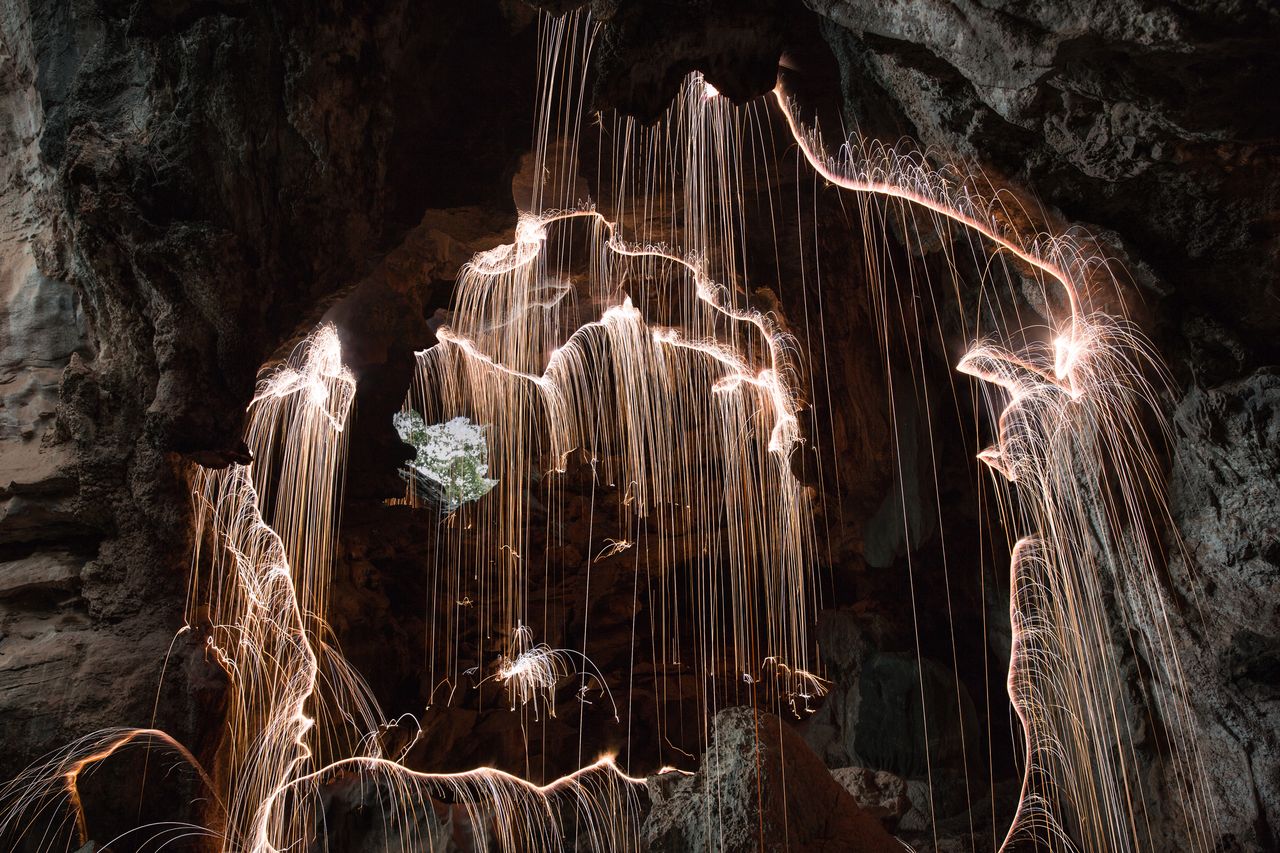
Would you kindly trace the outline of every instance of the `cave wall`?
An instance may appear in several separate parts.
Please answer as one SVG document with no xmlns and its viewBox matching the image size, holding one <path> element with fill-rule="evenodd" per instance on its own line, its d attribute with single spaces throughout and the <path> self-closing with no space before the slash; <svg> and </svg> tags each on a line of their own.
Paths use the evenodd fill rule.
<svg viewBox="0 0 1280 853">
<path fill-rule="evenodd" d="M 238 436 L 258 368 L 318 321 L 335 295 L 353 287 L 433 209 L 481 203 L 510 214 L 509 176 L 529 142 L 535 14 L 516 2 L 484 5 L 204 2 L 121 3 L 71 0 L 43 3 L 19 1 L 0 9 L 3 208 L 3 416 L 0 420 L 0 716 L 5 720 L 0 773 L 8 779 L 35 757 L 104 725 L 159 725 L 199 750 L 216 740 L 220 681 L 202 658 L 203 637 L 179 632 L 190 552 L 190 512 L 183 467 L 192 460 L 217 465 L 244 458 Z M 510 64 L 487 63 L 488 50 L 503 51 Z M 163 695 L 155 686 L 167 665 Z"/>
<path fill-rule="evenodd" d="M 972 3 L 961 0 L 805 0 L 836 65 L 845 125 L 889 145 L 910 138 L 938 163 L 972 163 L 1028 211 L 1035 226 L 1094 240 L 1122 279 L 1119 300 L 1156 346 L 1173 377 L 1163 403 L 1173 428 L 1166 461 L 1174 529 L 1164 531 L 1169 564 L 1162 596 L 1168 603 L 1184 680 L 1190 687 L 1213 804 L 1213 842 L 1223 849 L 1272 849 L 1280 816 L 1276 667 L 1280 646 L 1276 511 L 1277 496 L 1275 367 L 1280 354 L 1280 206 L 1280 104 L 1273 87 L 1280 74 L 1280 13 L 1267 3 Z M 1158 848 L 1179 846 L 1168 833 L 1178 809 L 1161 755 L 1161 720 L 1145 720 L 1134 734 L 1151 766 L 1145 772 Z M 653 99 L 654 73 L 605 61 L 596 95 L 604 102 L 643 115 Z M 635 26 L 636 9 L 599 0 L 591 8 L 605 20 L 606 40 L 619 55 L 660 54 L 661 34 Z M 793 17 L 773 31 L 802 86 L 829 74 L 808 30 Z M 1136 649 L 1127 674 L 1131 694 L 1169 692 L 1174 674 L 1149 672 L 1143 654 L 1155 641 L 1156 625 L 1146 624 L 1114 639 Z M 706 64 L 710 82 L 743 98 L 770 89 L 739 66 Z M 681 5 L 707 31 L 726 3 Z M 853 621 L 836 642 L 857 647 L 868 628 Z M 856 691 L 823 711 L 818 723 L 856 700 Z M 712 38 L 684 51 L 714 50 Z"/>
<path fill-rule="evenodd" d="M 1185 681 L 1190 687 L 1215 812 L 1212 838 L 1224 849 L 1272 849 L 1280 819 L 1277 659 L 1280 650 L 1280 561 L 1276 550 L 1279 487 L 1274 438 L 1280 426 L 1275 373 L 1280 343 L 1280 105 L 1273 84 L 1280 76 L 1280 14 L 1268 4 L 1137 3 L 980 4 L 918 0 L 888 3 L 811 1 L 840 65 L 850 124 L 890 142 L 903 133 L 947 156 L 977 161 L 1000 184 L 1042 204 L 1050 226 L 1084 228 L 1133 277 L 1125 302 L 1174 374 L 1166 404 L 1174 425 L 1168 483 L 1177 533 L 1165 535 L 1171 557 L 1166 590 Z M 1156 802 L 1171 795 L 1164 768 L 1147 780 Z M 1156 625 L 1137 625 L 1139 655 L 1154 642 Z M 1147 730 L 1138 736 L 1149 758 L 1160 752 L 1159 736 Z M 1147 673 L 1153 691 L 1168 691 L 1171 673 Z M 1177 839 L 1156 837 L 1156 845 L 1173 850 Z"/>
</svg>

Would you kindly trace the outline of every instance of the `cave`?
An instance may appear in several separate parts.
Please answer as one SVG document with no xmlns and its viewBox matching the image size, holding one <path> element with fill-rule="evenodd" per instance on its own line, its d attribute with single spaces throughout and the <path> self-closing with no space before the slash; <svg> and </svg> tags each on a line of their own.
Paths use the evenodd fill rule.
<svg viewBox="0 0 1280 853">
<path fill-rule="evenodd" d="M 0 9 L 0 330 L 0 848 L 17 851 L 835 851 L 1264 851 L 1280 849 L 1280 81 L 1280 13 L 1269 4 L 766 0 L 332 0 L 8 0 Z"/>
</svg>

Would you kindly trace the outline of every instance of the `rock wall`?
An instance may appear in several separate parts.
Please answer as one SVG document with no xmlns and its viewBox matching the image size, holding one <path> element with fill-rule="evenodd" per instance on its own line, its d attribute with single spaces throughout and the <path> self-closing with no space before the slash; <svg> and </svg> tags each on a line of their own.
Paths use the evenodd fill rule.
<svg viewBox="0 0 1280 853">
<path fill-rule="evenodd" d="M 0 772 L 9 777 L 41 753 L 106 724 L 112 718 L 144 725 L 159 697 L 155 686 L 181 610 L 169 612 L 167 629 L 147 603 L 163 600 L 174 579 L 146 558 L 155 550 L 137 550 L 115 531 L 167 522 L 179 544 L 186 542 L 180 517 L 156 504 L 173 475 L 159 455 L 142 453 L 131 467 L 111 430 L 123 415 L 90 390 L 97 351 L 82 290 L 71 284 L 59 259 L 65 235 L 59 209 L 56 169 L 42 156 L 48 101 L 41 89 L 50 57 L 37 46 L 35 33 L 41 22 L 22 4 L 10 4 L 0 22 L 7 61 L 2 82 L 4 148 L 0 236 L 0 275 L 4 296 L 0 365 L 4 412 L 0 417 L 0 688 L 0 711 L 7 732 L 0 756 Z M 156 482 L 130 482 L 125 471 L 149 469 L 162 471 Z M 178 711 L 172 724 L 189 733 L 191 726 Z"/>
<path fill-rule="evenodd" d="M 1280 427 L 1272 372 L 1280 356 L 1280 222 L 1280 106 L 1272 82 L 1280 77 L 1280 14 L 1269 4 L 1045 2 L 1033 5 L 914 0 L 887 3 L 809 0 L 840 64 L 849 122 L 890 141 L 905 133 L 939 153 L 977 161 L 1003 184 L 1040 200 L 1051 225 L 1087 228 L 1134 278 L 1125 300 L 1174 373 L 1168 405 L 1174 424 L 1169 480 L 1176 530 L 1165 537 L 1172 559 L 1165 596 L 1179 605 L 1171 615 L 1186 682 L 1191 688 L 1215 810 L 1211 836 L 1222 849 L 1273 849 L 1280 824 L 1280 764 L 1274 667 L 1280 650 L 1276 586 L 1280 565 L 1275 546 L 1280 477 L 1272 438 Z M 1155 691 L 1167 691 L 1172 674 L 1146 673 Z M 1145 624 L 1137 647 L 1152 643 L 1156 626 Z M 1159 753 L 1158 736 L 1146 733 L 1149 756 Z M 1171 796 L 1157 779 L 1154 799 Z M 1178 804 L 1163 802 L 1166 818 Z"/>
<path fill-rule="evenodd" d="M 687 777 L 672 772 L 651 778 L 649 785 L 653 806 L 643 829 L 647 848 L 656 851 L 718 850 L 735 853 L 758 850 L 891 852 L 903 847 L 826 769 L 820 760 L 788 726 L 775 716 L 742 707 L 719 712 L 712 721 L 713 735 L 696 774 Z"/>
<path fill-rule="evenodd" d="M 512 2 L 470 10 L 447 4 L 175 2 L 128 4 L 94 0 L 16 1 L 0 10 L 1 139 L 0 282 L 4 331 L 0 344 L 0 672 L 0 775 L 9 778 L 38 755 L 102 726 L 159 724 L 200 753 L 218 739 L 220 685 L 196 632 L 180 633 L 192 534 L 184 468 L 190 460 L 216 465 L 244 458 L 238 436 L 257 370 L 302 330 L 315 324 L 334 295 L 361 280 L 432 207 L 482 203 L 510 215 L 509 176 L 528 143 L 533 89 L 533 12 Z M 501 67 L 485 60 L 492 49 L 512 59 Z M 495 112 L 492 102 L 520 106 Z"/>
</svg>

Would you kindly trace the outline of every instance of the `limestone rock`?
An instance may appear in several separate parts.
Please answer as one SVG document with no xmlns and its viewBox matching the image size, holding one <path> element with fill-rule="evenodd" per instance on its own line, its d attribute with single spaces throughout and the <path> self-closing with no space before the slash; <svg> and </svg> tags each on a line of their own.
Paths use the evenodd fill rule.
<svg viewBox="0 0 1280 853">
<path fill-rule="evenodd" d="M 39 591 L 68 591 L 75 585 L 84 561 L 72 554 L 65 552 L 43 551 L 15 560 L 0 562 L 0 600 Z"/>
<path fill-rule="evenodd" d="M 859 767 L 846 767 L 832 770 L 832 775 L 854 798 L 867 813 L 880 819 L 891 832 L 911 808 L 913 804 L 908 792 L 908 782 L 892 773 Z"/>
<path fill-rule="evenodd" d="M 799 851 L 901 851 L 901 846 L 836 780 L 796 733 L 775 716 L 745 708 L 732 708 L 719 712 L 713 720 L 713 738 L 696 775 L 679 780 L 654 805 L 642 832 L 651 851 L 721 850 L 726 851 L 784 850 Z"/>
</svg>

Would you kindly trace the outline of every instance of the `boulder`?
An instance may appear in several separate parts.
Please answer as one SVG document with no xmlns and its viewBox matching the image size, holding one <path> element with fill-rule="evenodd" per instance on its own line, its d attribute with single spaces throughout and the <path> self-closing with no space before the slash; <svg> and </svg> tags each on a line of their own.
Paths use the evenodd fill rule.
<svg viewBox="0 0 1280 853">
<path fill-rule="evenodd" d="M 711 743 L 696 774 L 666 786 L 655 801 L 641 833 L 648 849 L 655 851 L 717 850 L 722 851 L 846 851 L 900 853 L 902 846 L 886 831 L 875 814 L 863 807 L 832 775 L 799 735 L 774 715 L 747 708 L 729 708 L 715 715 Z"/>
</svg>

